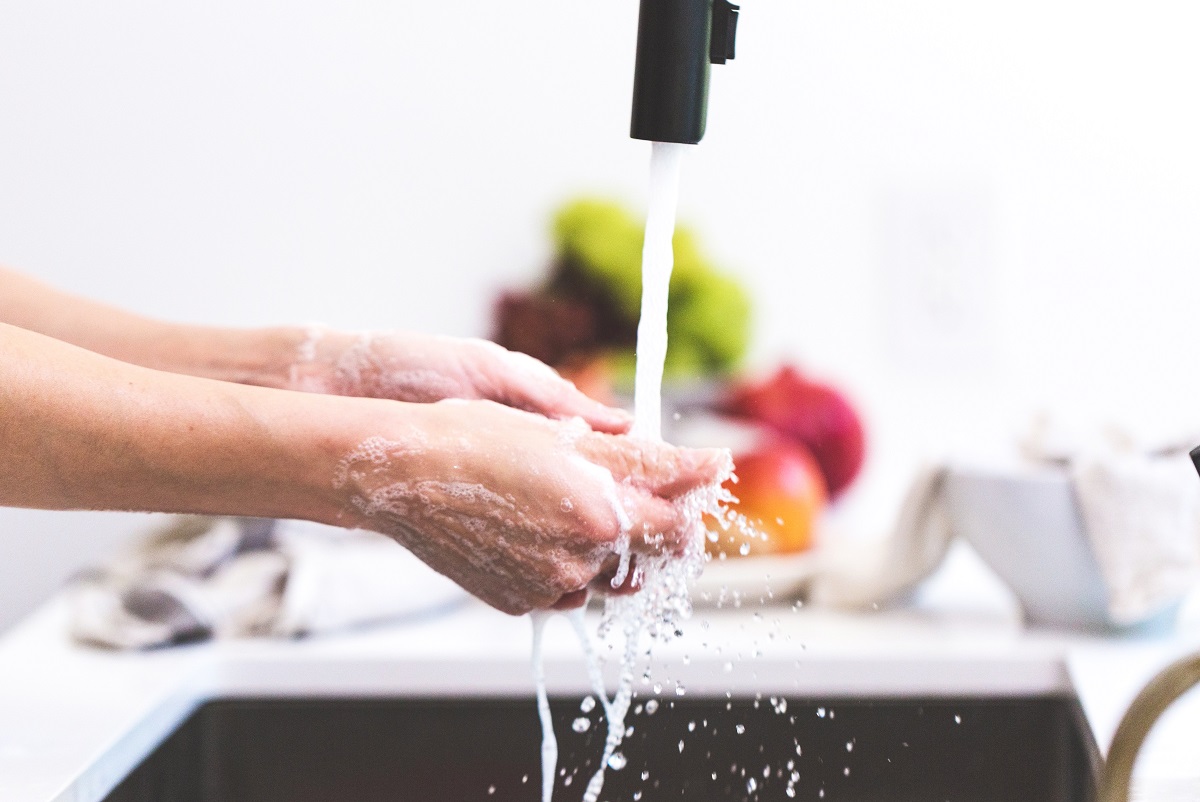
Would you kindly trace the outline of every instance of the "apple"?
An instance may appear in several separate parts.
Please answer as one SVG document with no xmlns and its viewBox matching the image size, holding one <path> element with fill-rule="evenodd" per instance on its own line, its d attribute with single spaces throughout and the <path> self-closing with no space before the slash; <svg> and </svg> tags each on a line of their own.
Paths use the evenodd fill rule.
<svg viewBox="0 0 1200 802">
<path fill-rule="evenodd" d="M 734 457 L 736 482 L 732 479 L 724 486 L 739 500 L 729 507 L 739 516 L 726 531 L 714 521 L 709 523 L 709 529 L 717 538 L 708 542 L 708 550 L 713 554 L 744 555 L 789 553 L 803 551 L 812 545 L 817 522 L 827 500 L 825 481 L 816 460 L 804 446 L 784 438 L 774 436 L 762 442 L 757 448 Z"/>
<path fill-rule="evenodd" d="M 865 436 L 860 417 L 848 400 L 836 389 L 805 377 L 795 366 L 784 364 L 770 377 L 762 381 L 745 381 L 734 385 L 719 404 L 720 411 L 731 416 L 755 420 L 806 446 L 819 463 L 831 498 L 835 498 L 847 488 L 860 471 L 865 455 Z"/>
</svg>

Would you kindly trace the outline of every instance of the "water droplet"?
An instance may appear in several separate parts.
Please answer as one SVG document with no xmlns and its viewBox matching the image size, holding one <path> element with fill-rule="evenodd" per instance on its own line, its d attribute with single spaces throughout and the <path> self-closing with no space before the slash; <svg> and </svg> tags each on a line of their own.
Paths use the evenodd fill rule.
<svg viewBox="0 0 1200 802">
<path fill-rule="evenodd" d="M 591 721 L 585 717 L 578 717 L 572 723 L 572 728 L 575 733 L 583 733 L 590 729 Z"/>
<path fill-rule="evenodd" d="M 686 693 L 686 687 L 680 685 L 675 688 L 675 694 L 678 696 L 684 696 Z"/>
<path fill-rule="evenodd" d="M 757 781 L 752 777 L 747 780 L 746 787 L 748 793 L 754 793 L 757 788 Z"/>
<path fill-rule="evenodd" d="M 849 776 L 850 774 L 850 769 L 849 767 L 845 767 L 843 772 L 844 776 Z"/>
<path fill-rule="evenodd" d="M 795 798 L 796 792 L 793 786 L 790 785 L 785 788 L 785 794 L 790 798 Z"/>
<path fill-rule="evenodd" d="M 689 722 L 688 727 L 689 732 L 694 732 L 696 727 L 696 723 L 694 720 Z"/>
<path fill-rule="evenodd" d="M 654 683 L 652 687 L 653 691 L 656 695 L 662 693 L 663 687 L 661 683 Z"/>
<path fill-rule="evenodd" d="M 637 791 L 632 794 L 632 799 L 636 802 L 642 798 L 642 791 Z"/>
<path fill-rule="evenodd" d="M 640 777 L 643 782 L 649 779 L 650 774 L 648 770 L 642 770 Z"/>
<path fill-rule="evenodd" d="M 684 748 L 685 744 L 683 739 L 681 739 L 678 743 L 678 750 L 681 754 L 684 750 Z"/>
<path fill-rule="evenodd" d="M 852 741 L 848 741 L 845 746 L 846 746 L 846 751 L 848 752 L 852 752 L 854 747 L 854 742 Z"/>
<path fill-rule="evenodd" d="M 527 784 L 528 782 L 529 776 L 530 775 L 526 774 L 522 776 L 522 781 L 521 779 L 522 784 Z"/>
<path fill-rule="evenodd" d="M 723 665 L 724 672 L 729 673 L 733 671 L 733 663 L 730 661 L 726 661 Z"/>
<path fill-rule="evenodd" d="M 816 709 L 816 715 L 820 718 L 826 718 L 826 710 L 823 706 Z"/>
<path fill-rule="evenodd" d="M 627 761 L 624 755 L 620 752 L 614 752 L 610 757 L 608 761 L 608 766 L 615 771 L 618 771 L 622 769 L 627 765 Z"/>
<path fill-rule="evenodd" d="M 961 724 L 962 720 L 962 716 L 957 714 L 954 716 L 954 720 L 956 724 Z"/>
<path fill-rule="evenodd" d="M 569 498 L 565 497 L 561 500 L 560 509 L 564 512 L 571 512 L 574 506 L 572 501 Z"/>
<path fill-rule="evenodd" d="M 494 795 L 496 791 L 496 786 L 494 785 L 490 785 L 487 792 L 490 795 Z"/>
<path fill-rule="evenodd" d="M 735 728 L 737 734 L 744 734 L 745 730 L 745 725 L 738 723 Z"/>
<path fill-rule="evenodd" d="M 645 711 L 647 715 L 652 715 L 659 709 L 659 702 L 655 699 L 648 699 L 644 706 Z"/>
<path fill-rule="evenodd" d="M 591 712 L 595 708 L 596 702 L 595 698 L 591 696 L 586 696 L 581 701 L 580 706 L 580 710 L 585 713 Z"/>
<path fill-rule="evenodd" d="M 750 551 L 750 547 L 748 543 L 743 542 L 738 550 L 740 555 L 744 556 L 748 555 Z"/>
</svg>

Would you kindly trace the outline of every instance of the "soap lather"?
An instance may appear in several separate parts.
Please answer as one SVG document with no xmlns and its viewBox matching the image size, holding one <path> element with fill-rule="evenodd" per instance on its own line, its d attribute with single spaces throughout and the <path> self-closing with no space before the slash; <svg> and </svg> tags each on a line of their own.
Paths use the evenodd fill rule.
<svg viewBox="0 0 1200 802">
<path fill-rule="evenodd" d="M 722 64 L 734 57 L 739 8 L 726 0 L 641 0 L 639 18 L 630 137 L 647 141 L 697 144 L 705 134 L 710 63 Z"/>
</svg>

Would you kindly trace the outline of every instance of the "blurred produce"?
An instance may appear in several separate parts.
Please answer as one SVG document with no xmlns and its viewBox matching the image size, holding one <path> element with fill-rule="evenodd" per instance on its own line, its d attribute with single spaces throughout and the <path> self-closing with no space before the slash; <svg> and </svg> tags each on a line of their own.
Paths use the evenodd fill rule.
<svg viewBox="0 0 1200 802">
<path fill-rule="evenodd" d="M 640 313 L 643 220 L 615 202 L 585 198 L 567 204 L 556 214 L 553 227 L 556 255 L 545 283 L 530 291 L 505 293 L 497 304 L 494 340 L 511 349 L 522 351 L 560 368 L 585 364 L 598 356 L 608 360 L 619 379 L 632 379 L 637 326 Z M 680 379 L 724 374 L 735 368 L 749 346 L 750 301 L 746 292 L 734 278 L 717 271 L 701 253 L 694 235 L 681 225 L 673 239 L 675 262 L 669 289 L 667 378 Z"/>
<path fill-rule="evenodd" d="M 709 522 L 709 529 L 717 538 L 707 542 L 708 551 L 714 555 L 723 553 L 730 556 L 792 553 L 805 550 L 813 544 L 816 526 L 827 499 L 824 477 L 815 459 L 805 447 L 790 439 L 774 435 L 766 439 L 756 449 L 734 456 L 738 481 L 725 486 L 740 500 L 730 508 L 741 516 L 725 531 L 714 521 Z"/>
<path fill-rule="evenodd" d="M 748 381 L 733 385 L 719 405 L 719 411 L 735 417 L 750 419 L 764 424 L 808 448 L 821 468 L 831 498 L 836 498 L 850 484 L 860 471 L 865 455 L 865 437 L 860 419 L 854 408 L 840 392 L 829 386 L 806 378 L 795 366 L 784 364 L 766 381 Z M 739 475 L 743 466 L 735 461 Z"/>
</svg>

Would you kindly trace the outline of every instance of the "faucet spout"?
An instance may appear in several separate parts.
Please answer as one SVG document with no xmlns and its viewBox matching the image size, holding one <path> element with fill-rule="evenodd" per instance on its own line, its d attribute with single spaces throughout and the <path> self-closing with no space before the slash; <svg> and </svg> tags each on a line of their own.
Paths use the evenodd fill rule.
<svg viewBox="0 0 1200 802">
<path fill-rule="evenodd" d="M 631 137 L 642 140 L 694 144 L 702 140 L 706 125 L 710 63 L 724 63 L 733 57 L 739 8 L 726 0 L 641 0 L 640 7 L 631 122 Z"/>
</svg>

